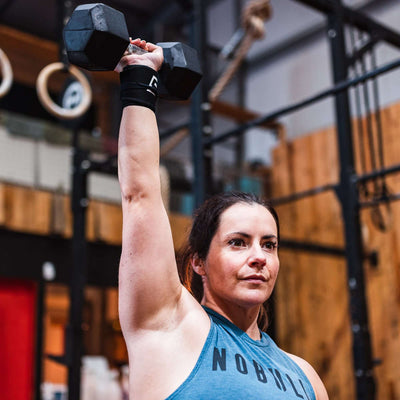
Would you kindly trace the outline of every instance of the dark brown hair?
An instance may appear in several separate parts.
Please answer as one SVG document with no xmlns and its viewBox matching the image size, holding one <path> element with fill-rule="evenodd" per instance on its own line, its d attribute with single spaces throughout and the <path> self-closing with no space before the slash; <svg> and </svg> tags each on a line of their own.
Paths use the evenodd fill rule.
<svg viewBox="0 0 400 400">
<path fill-rule="evenodd" d="M 277 226 L 278 244 L 279 242 L 279 221 L 278 216 L 275 210 L 269 202 L 261 199 L 254 194 L 242 192 L 226 192 L 215 195 L 204 202 L 195 212 L 191 230 L 187 242 L 179 254 L 178 259 L 178 269 L 180 278 L 183 284 L 193 295 L 200 303 L 203 296 L 203 287 L 201 277 L 192 270 L 191 263 L 192 257 L 196 255 L 202 260 L 205 260 L 208 254 L 211 242 L 218 229 L 223 212 L 235 204 L 240 203 L 261 205 L 269 211 L 275 220 Z M 258 321 L 260 329 L 264 330 L 268 327 L 267 302 L 264 303 L 259 316 Z"/>
</svg>

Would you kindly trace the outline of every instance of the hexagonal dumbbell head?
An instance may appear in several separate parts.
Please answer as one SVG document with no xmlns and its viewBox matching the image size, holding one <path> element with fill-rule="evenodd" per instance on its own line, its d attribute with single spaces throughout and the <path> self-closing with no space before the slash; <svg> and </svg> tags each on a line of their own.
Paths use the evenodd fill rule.
<svg viewBox="0 0 400 400">
<path fill-rule="evenodd" d="M 191 94 L 201 79 L 202 75 L 201 69 L 196 50 L 180 42 L 164 42 L 156 44 L 163 48 L 164 60 L 163 66 L 159 72 L 160 75 L 161 87 L 159 87 L 159 93 L 161 97 L 165 97 L 171 99 L 185 100 L 189 98 Z"/>
<path fill-rule="evenodd" d="M 74 11 L 63 32 L 65 46 L 70 63 L 92 71 L 113 70 L 129 46 L 129 36 L 124 15 L 120 12 L 101 3 L 79 5 Z M 160 71 L 160 80 L 159 93 L 161 97 L 174 100 L 184 100 L 188 99 L 202 77 L 201 69 L 196 50 L 182 43 L 176 42 L 157 43 L 163 48 L 164 62 Z"/>
<path fill-rule="evenodd" d="M 112 8 L 101 3 L 80 5 L 75 9 L 64 29 L 63 35 L 68 58 L 71 63 L 86 69 L 96 71 L 113 70 L 129 45 L 129 36 L 124 15 L 120 12 Z"/>
</svg>

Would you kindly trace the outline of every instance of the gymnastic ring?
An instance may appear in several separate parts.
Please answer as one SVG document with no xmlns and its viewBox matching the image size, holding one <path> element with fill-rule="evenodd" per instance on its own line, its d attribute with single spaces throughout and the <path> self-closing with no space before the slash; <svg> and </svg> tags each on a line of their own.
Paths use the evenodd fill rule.
<svg viewBox="0 0 400 400">
<path fill-rule="evenodd" d="M 48 92 L 47 87 L 48 80 L 51 74 L 57 71 L 63 71 L 67 67 L 61 62 L 55 62 L 44 67 L 39 74 L 36 83 L 36 88 L 39 100 L 45 109 L 51 114 L 61 119 L 68 120 L 77 118 L 83 115 L 87 111 L 91 104 L 92 100 L 92 92 L 90 84 L 86 76 L 77 68 L 72 65 L 68 66 L 68 71 L 82 86 L 82 99 L 78 106 L 70 109 L 63 108 L 56 104 L 51 98 Z"/>
<path fill-rule="evenodd" d="M 0 86 L 0 98 L 1 98 L 7 94 L 11 87 L 13 80 L 13 74 L 11 65 L 9 60 L 4 51 L 0 49 L 0 67 L 2 76 L 2 80 Z"/>
</svg>

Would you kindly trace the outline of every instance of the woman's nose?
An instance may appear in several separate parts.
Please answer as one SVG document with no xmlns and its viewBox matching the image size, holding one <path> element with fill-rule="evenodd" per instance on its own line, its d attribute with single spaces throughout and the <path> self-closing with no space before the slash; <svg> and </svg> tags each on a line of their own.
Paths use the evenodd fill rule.
<svg viewBox="0 0 400 400">
<path fill-rule="evenodd" d="M 254 245 L 251 249 L 251 253 L 249 259 L 249 265 L 253 267 L 261 268 L 265 266 L 266 262 L 266 256 L 262 248 L 258 245 Z"/>
</svg>

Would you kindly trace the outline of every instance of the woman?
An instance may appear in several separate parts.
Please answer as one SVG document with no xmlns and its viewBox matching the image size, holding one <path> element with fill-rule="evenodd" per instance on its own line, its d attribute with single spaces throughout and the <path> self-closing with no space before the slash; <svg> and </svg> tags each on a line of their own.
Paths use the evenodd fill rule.
<svg viewBox="0 0 400 400">
<path fill-rule="evenodd" d="M 280 351 L 268 336 L 260 331 L 258 321 L 263 305 L 271 295 L 279 269 L 278 248 L 279 233 L 278 219 L 272 208 L 247 195 L 241 194 L 227 194 L 208 200 L 197 213 L 181 273 L 182 281 L 192 281 L 191 290 L 201 301 L 201 305 L 181 282 L 177 268 L 168 216 L 162 202 L 159 173 L 159 147 L 157 126 L 154 110 L 158 70 L 163 61 L 162 50 L 157 46 L 138 39 L 131 42 L 149 52 L 142 55 L 125 55 L 116 69 L 121 75 L 121 97 L 124 108 L 121 122 L 119 140 L 119 175 L 122 197 L 123 219 L 123 239 L 119 280 L 119 310 L 121 325 L 128 350 L 130 374 L 130 397 L 136 400 L 171 399 L 293 399 L 326 400 L 328 396 L 322 382 L 312 367 L 303 360 Z"/>
</svg>

